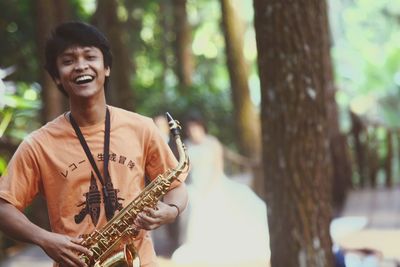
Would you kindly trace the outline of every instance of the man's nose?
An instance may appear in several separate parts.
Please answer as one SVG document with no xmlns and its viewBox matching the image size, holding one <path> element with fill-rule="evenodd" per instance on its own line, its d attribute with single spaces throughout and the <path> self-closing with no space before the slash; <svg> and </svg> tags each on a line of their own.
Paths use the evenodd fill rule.
<svg viewBox="0 0 400 267">
<path fill-rule="evenodd" d="M 84 59 L 78 59 L 75 64 L 74 69 L 77 71 L 81 71 L 87 69 L 88 67 L 87 61 Z"/>
</svg>

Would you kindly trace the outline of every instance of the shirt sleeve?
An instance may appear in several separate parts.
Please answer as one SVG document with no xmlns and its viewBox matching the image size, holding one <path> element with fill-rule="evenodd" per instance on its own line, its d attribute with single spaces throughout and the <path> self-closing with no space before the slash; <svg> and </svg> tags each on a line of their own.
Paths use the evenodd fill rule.
<svg viewBox="0 0 400 267">
<path fill-rule="evenodd" d="M 163 173 L 170 168 L 175 168 L 178 164 L 178 162 L 167 143 L 165 141 L 156 127 L 158 127 L 153 123 L 151 123 L 150 128 L 149 141 L 147 149 L 146 168 L 146 172 L 151 180 L 155 179 L 158 175 Z M 185 173 L 181 173 L 176 181 L 171 185 L 171 189 L 177 186 L 180 182 L 184 182 L 186 178 L 187 174 Z"/>
<path fill-rule="evenodd" d="M 38 194 L 40 186 L 40 171 L 33 148 L 31 146 L 28 141 L 23 141 L 20 145 L 10 161 L 5 172 L 0 179 L 0 197 L 13 205 L 21 211 L 31 203 L 34 197 Z"/>
</svg>

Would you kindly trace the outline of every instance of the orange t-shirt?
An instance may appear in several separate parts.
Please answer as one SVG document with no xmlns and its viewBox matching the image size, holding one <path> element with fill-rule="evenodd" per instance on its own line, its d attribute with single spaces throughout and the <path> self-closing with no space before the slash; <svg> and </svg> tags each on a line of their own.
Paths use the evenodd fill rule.
<svg viewBox="0 0 400 267">
<path fill-rule="evenodd" d="M 70 123 L 64 114 L 29 135 L 21 144 L 11 160 L 5 173 L 0 180 L 0 197 L 9 202 L 22 211 L 39 192 L 46 198 L 50 223 L 52 231 L 75 237 L 84 234 L 90 234 L 95 228 L 100 229 L 106 222 L 101 184 L 96 176 Z M 110 146 L 109 173 L 120 204 L 124 207 L 130 202 L 143 190 L 145 182 L 144 178 L 145 174 L 151 179 L 177 165 L 177 161 L 152 120 L 146 117 L 114 107 L 108 106 L 110 113 L 111 128 L 110 135 Z M 104 122 L 95 125 L 81 128 L 82 132 L 99 169 L 103 176 L 103 168 Z M 150 264 L 155 261 L 154 250 L 148 233 L 142 231 L 135 242 L 143 265 Z M 94 219 L 92 208 L 100 212 L 98 220 Z M 96 185 L 100 194 L 93 192 Z M 172 187 L 176 186 L 180 181 L 176 181 Z M 182 176 L 181 181 L 186 178 Z"/>
</svg>

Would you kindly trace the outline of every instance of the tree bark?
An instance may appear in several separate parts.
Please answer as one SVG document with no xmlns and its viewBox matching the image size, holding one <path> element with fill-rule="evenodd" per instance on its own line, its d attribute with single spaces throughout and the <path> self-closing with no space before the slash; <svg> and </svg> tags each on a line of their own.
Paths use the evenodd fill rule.
<svg viewBox="0 0 400 267">
<path fill-rule="evenodd" d="M 234 108 L 234 113 L 236 125 L 235 125 L 241 153 L 246 156 L 253 159 L 259 159 L 261 152 L 260 119 L 250 97 L 250 91 L 248 83 L 248 76 L 247 63 L 243 51 L 243 25 L 232 4 L 231 0 L 221 0 L 222 20 L 225 42 L 227 62 L 231 86 L 231 91 Z"/>
<path fill-rule="evenodd" d="M 326 103 L 327 85 L 330 81 L 325 81 L 326 73 L 330 68 L 325 58 L 329 52 L 327 21 L 327 7 L 325 1 L 317 0 L 293 1 L 288 5 L 284 5 L 278 0 L 254 0 L 256 38 L 258 51 L 258 62 L 262 93 L 262 139 L 263 155 L 271 249 L 271 267 L 333 267 L 332 242 L 329 233 L 329 227 L 332 216 L 331 198 L 332 168 L 329 148 L 328 115 Z"/>
</svg>

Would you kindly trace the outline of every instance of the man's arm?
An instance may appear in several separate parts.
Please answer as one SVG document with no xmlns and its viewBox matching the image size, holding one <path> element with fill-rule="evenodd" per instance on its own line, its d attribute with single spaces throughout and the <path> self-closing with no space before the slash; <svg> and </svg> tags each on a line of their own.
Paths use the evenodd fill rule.
<svg viewBox="0 0 400 267">
<path fill-rule="evenodd" d="M 81 239 L 77 238 L 73 238 L 63 235 L 47 231 L 34 224 L 20 211 L 10 203 L 0 198 L 0 229 L 7 235 L 17 240 L 38 245 L 55 261 L 63 266 L 86 266 L 80 260 L 76 253 L 83 253 L 89 256 L 90 252 L 87 248 L 80 245 Z"/>
<path fill-rule="evenodd" d="M 181 212 L 186 208 L 188 201 L 188 195 L 186 187 L 184 183 L 180 183 L 178 186 L 172 189 L 166 193 L 164 197 L 163 202 L 159 201 L 155 209 L 148 207 L 144 209 L 144 212 L 139 213 L 135 221 L 135 225 L 141 228 L 148 230 L 152 230 L 157 228 L 164 224 L 173 223 Z"/>
<path fill-rule="evenodd" d="M 182 213 L 185 209 L 187 207 L 188 201 L 188 195 L 185 183 L 182 182 L 176 187 L 169 191 L 164 197 L 164 198 L 163 202 L 169 205 L 173 205 L 172 207 L 176 209 L 178 209 L 178 215 Z"/>
</svg>

